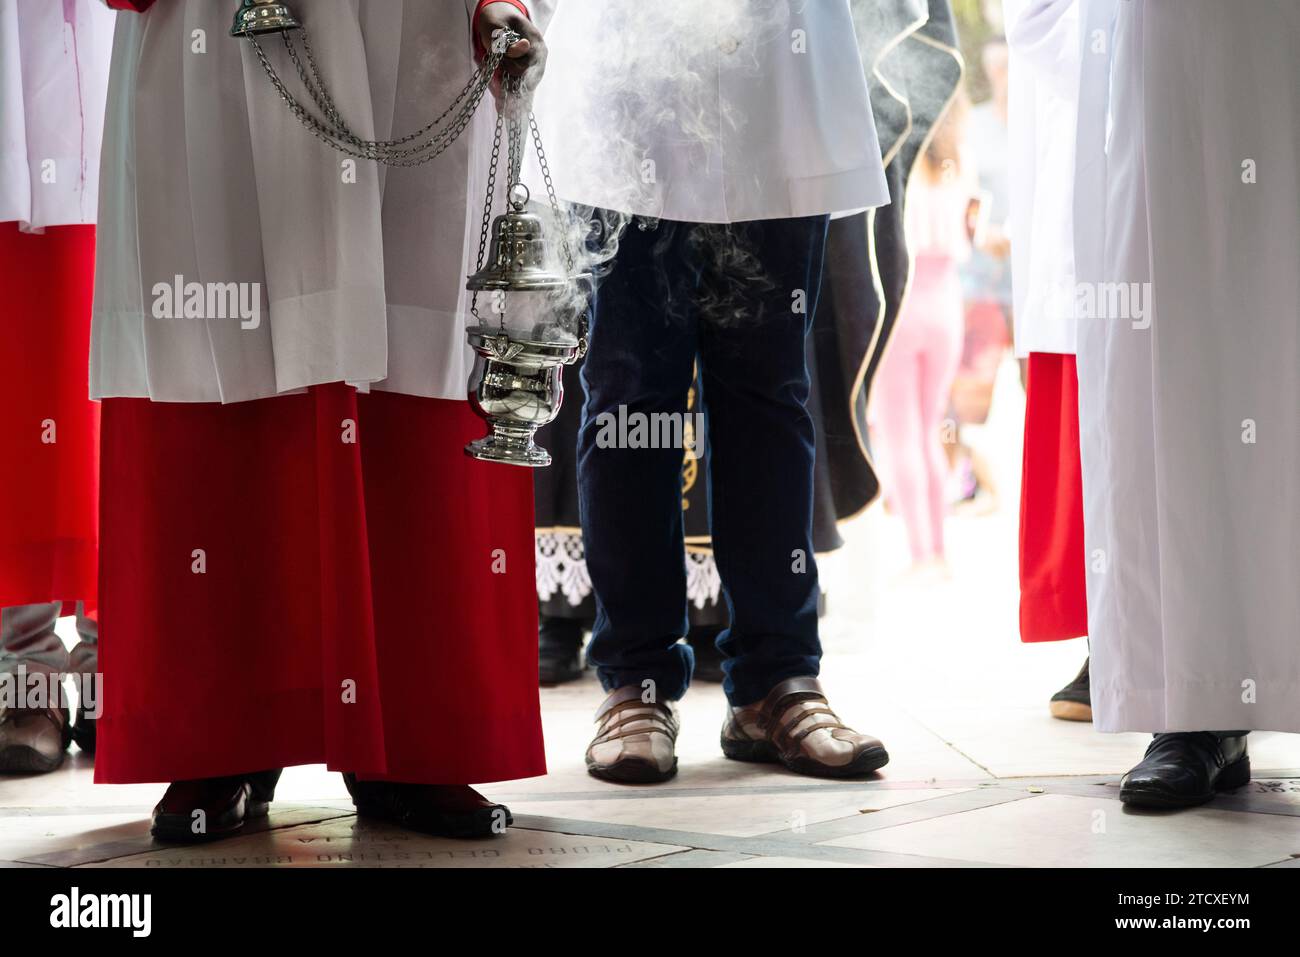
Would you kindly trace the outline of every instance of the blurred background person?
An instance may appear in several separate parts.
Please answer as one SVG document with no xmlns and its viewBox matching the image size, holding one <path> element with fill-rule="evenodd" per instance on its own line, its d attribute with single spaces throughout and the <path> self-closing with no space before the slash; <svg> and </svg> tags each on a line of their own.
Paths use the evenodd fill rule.
<svg viewBox="0 0 1300 957">
<path fill-rule="evenodd" d="M 998 374 L 1011 343 L 1012 292 L 1007 221 L 1009 215 L 1007 101 L 1008 52 L 1004 39 L 995 36 L 979 48 L 979 62 L 989 97 L 971 107 L 966 140 L 976 171 L 979 193 L 979 239 L 960 268 L 965 303 L 963 352 L 952 390 L 951 413 L 958 430 L 946 445 L 952 470 L 948 499 L 956 512 L 988 513 L 998 507 L 998 486 L 987 458 L 963 441 L 962 427 L 985 425 L 990 415 Z"/>
<path fill-rule="evenodd" d="M 943 524 L 947 506 L 946 490 L 949 468 L 942 442 L 942 429 L 961 355 L 964 331 L 963 298 L 958 268 L 969 257 L 974 227 L 972 219 L 978 191 L 973 160 L 963 143 L 969 104 L 964 93 L 955 98 L 929 143 L 908 189 L 904 218 L 908 244 L 915 257 L 911 286 L 879 370 L 871 421 L 887 495 L 905 523 L 914 573 L 947 574 Z"/>
</svg>

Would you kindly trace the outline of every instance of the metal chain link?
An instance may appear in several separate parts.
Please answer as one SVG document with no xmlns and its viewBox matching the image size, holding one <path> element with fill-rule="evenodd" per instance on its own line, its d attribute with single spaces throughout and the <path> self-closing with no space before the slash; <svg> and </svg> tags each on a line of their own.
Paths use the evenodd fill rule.
<svg viewBox="0 0 1300 957">
<path fill-rule="evenodd" d="M 306 31 L 301 29 L 303 53 L 300 57 L 288 30 L 280 31 L 288 57 L 309 97 L 324 118 L 312 114 L 286 87 L 254 33 L 247 37 L 272 86 L 293 115 L 312 135 L 332 148 L 347 155 L 398 167 L 414 167 L 430 162 L 456 142 L 468 126 L 510 46 L 523 37 L 511 29 L 496 33 L 484 61 L 442 114 L 415 132 L 391 140 L 366 140 L 352 132 L 332 98 L 318 66 Z M 521 181 L 524 145 L 531 133 L 556 226 L 568 276 L 574 276 L 575 256 L 568 238 L 565 220 L 557 197 L 535 114 L 530 108 L 526 113 L 526 123 L 521 119 L 524 98 L 522 77 L 505 77 L 502 87 L 502 103 L 496 119 L 475 271 L 483 269 L 491 226 L 493 205 L 503 139 L 507 142 L 507 174 L 512 185 Z M 579 356 L 586 354 L 589 318 L 584 310 L 580 321 Z M 470 313 L 480 322 L 477 290 L 472 295 Z M 450 125 L 435 131 L 450 116 Z M 505 328 L 504 309 L 499 323 Z"/>
<path fill-rule="evenodd" d="M 446 119 L 468 95 L 474 94 L 474 98 L 457 115 L 458 121 L 463 117 L 467 120 L 476 110 L 486 86 L 480 83 L 480 74 L 476 73 L 442 114 L 421 129 L 398 139 L 383 141 L 364 140 L 354 135 L 343 120 L 330 95 L 316 63 L 307 32 L 303 30 L 302 35 L 304 51 L 315 84 L 308 80 L 288 32 L 283 33 L 286 48 L 305 86 L 323 112 L 332 119 L 337 130 L 346 134 L 347 141 L 364 148 L 394 147 L 406 144 L 426 134 Z M 519 35 L 509 31 L 500 37 L 501 49 L 499 55 L 485 63 L 482 68 L 489 81 L 505 52 Z M 440 131 L 433 136 L 435 140 L 447 135 L 449 131 Z M 459 128 L 453 126 L 458 136 L 463 127 L 463 123 Z M 319 88 L 320 96 L 316 95 L 315 88 Z"/>
<path fill-rule="evenodd" d="M 491 225 L 493 200 L 495 192 L 503 132 L 504 116 L 499 110 L 496 120 L 480 237 L 476 263 L 476 272 L 483 268 Z M 471 314 L 482 324 L 482 318 L 478 312 L 478 293 L 476 290 L 471 297 Z M 503 330 L 505 319 L 503 312 L 501 322 Z"/>
<path fill-rule="evenodd" d="M 543 177 L 549 203 L 559 229 L 561 247 L 569 274 L 573 274 L 575 267 L 575 258 L 569 242 L 561 209 L 557 197 L 535 114 L 529 110 L 528 121 L 538 157 L 540 171 Z"/>
<path fill-rule="evenodd" d="M 344 122 L 327 89 L 314 58 L 306 32 L 302 30 L 306 67 L 298 55 L 288 31 L 280 32 L 291 61 L 312 101 L 325 116 L 324 120 L 312 114 L 288 89 L 276 71 L 255 34 L 248 38 L 272 86 L 293 115 L 317 138 L 331 147 L 350 156 L 380 162 L 390 166 L 411 167 L 430 162 L 453 144 L 468 126 L 504 57 L 506 49 L 522 37 L 512 31 L 504 31 L 496 36 L 485 60 L 447 109 L 430 123 L 415 132 L 394 140 L 367 140 L 357 136 Z M 431 138 L 404 149 L 399 148 L 427 135 L 450 115 L 457 110 L 449 126 L 432 134 Z"/>
</svg>

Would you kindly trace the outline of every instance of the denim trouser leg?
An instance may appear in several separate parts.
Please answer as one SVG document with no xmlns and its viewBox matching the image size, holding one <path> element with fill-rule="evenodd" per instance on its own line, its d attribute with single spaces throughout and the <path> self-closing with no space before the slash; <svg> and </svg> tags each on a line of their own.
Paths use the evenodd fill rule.
<svg viewBox="0 0 1300 957">
<path fill-rule="evenodd" d="M 700 357 L 710 450 L 709 499 L 715 561 L 730 603 L 731 625 L 717 641 L 724 655 L 725 690 L 732 705 L 754 704 L 786 678 L 818 675 L 821 651 L 818 633 L 818 576 L 812 541 L 812 498 L 815 445 L 814 426 L 806 407 L 810 386 L 804 346 L 818 298 L 827 225 L 826 216 L 752 223 L 733 229 L 762 265 L 764 279 L 738 294 L 743 310 L 736 325 L 701 322 Z"/>
<path fill-rule="evenodd" d="M 678 641 L 687 631 L 686 583 L 683 522 L 681 512 L 683 450 L 609 447 L 600 432 L 622 414 L 666 412 L 684 413 L 694 368 L 696 341 L 694 326 L 669 306 L 686 300 L 682 293 L 691 280 L 675 260 L 677 224 L 664 222 L 655 229 L 628 228 L 612 272 L 601 284 L 594 302 L 589 350 L 582 369 L 586 396 L 578 446 L 580 509 L 587 565 L 596 598 L 597 613 L 588 653 L 605 690 L 652 681 L 656 700 L 676 700 L 686 691 L 693 663 L 690 648 Z"/>
<path fill-rule="evenodd" d="M 681 503 L 682 449 L 601 447 L 600 426 L 623 413 L 684 412 L 695 359 L 700 357 L 711 460 L 709 482 L 713 545 L 734 624 L 718 641 L 728 659 L 725 689 L 732 704 L 752 704 L 785 678 L 818 674 L 821 651 L 817 631 L 818 582 L 811 538 L 813 427 L 806 408 L 809 386 L 804 347 L 819 293 L 827 216 L 722 226 L 662 222 L 655 230 L 628 230 L 614 267 L 599 289 L 583 380 L 587 393 L 579 445 L 580 499 L 588 568 L 597 598 L 597 618 L 589 655 L 606 690 L 651 679 L 661 700 L 680 698 L 690 680 L 691 652 L 677 640 L 687 631 Z"/>
</svg>

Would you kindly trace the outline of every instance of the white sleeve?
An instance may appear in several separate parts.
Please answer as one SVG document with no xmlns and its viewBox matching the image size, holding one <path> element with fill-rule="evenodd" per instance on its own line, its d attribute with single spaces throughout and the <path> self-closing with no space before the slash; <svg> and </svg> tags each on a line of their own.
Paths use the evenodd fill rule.
<svg viewBox="0 0 1300 957">
<path fill-rule="evenodd" d="M 1071 293 L 1075 285 L 1073 209 L 1075 142 L 1081 62 L 1078 0 L 1005 0 L 1009 52 L 1009 169 L 1012 185 L 1010 228 L 1016 354 L 1022 358 L 1030 352 L 1073 353 L 1075 330 Z"/>
<path fill-rule="evenodd" d="M 1071 89 L 1076 87 L 1079 67 L 1079 0 L 1005 0 L 1007 45 L 1025 66 L 1033 70 L 1038 80 L 1052 88 L 1060 96 L 1069 97 Z"/>
</svg>

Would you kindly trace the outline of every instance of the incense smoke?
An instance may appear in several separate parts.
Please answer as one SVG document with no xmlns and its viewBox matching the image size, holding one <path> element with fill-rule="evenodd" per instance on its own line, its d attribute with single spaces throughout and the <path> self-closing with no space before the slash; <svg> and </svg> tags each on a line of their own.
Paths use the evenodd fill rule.
<svg viewBox="0 0 1300 957">
<path fill-rule="evenodd" d="M 660 158 L 654 155 L 655 144 L 668 143 L 705 165 L 723 141 L 753 118 L 718 100 L 719 38 L 744 38 L 728 68 L 739 72 L 762 69 L 754 51 L 789 36 L 792 14 L 803 8 L 803 0 L 658 0 L 648 4 L 562 3 L 546 35 L 550 51 L 546 75 L 536 90 L 534 106 L 560 200 L 582 200 L 585 194 L 601 197 L 603 210 L 564 202 L 564 232 L 576 254 L 576 270 L 598 280 L 609 272 L 627 228 L 655 230 L 660 224 L 647 213 L 657 208 Z M 693 228 L 687 242 L 710 276 L 709 290 L 690 304 L 705 321 L 734 325 L 749 319 L 739 293 L 770 283 L 741 226 L 707 225 Z M 549 304 L 567 325 L 576 329 L 577 318 L 586 308 L 588 287 Z M 535 202 L 546 198 L 536 161 L 530 156 L 524 174 Z M 665 310 L 676 311 L 665 296 Z"/>
</svg>

